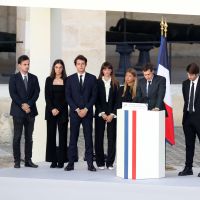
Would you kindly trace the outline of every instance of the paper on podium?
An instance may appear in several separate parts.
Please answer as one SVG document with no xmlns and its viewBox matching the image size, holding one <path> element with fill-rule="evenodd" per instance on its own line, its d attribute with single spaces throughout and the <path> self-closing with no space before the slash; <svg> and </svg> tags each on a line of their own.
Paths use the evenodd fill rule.
<svg viewBox="0 0 200 200">
<path fill-rule="evenodd" d="M 122 102 L 122 109 L 125 110 L 136 110 L 134 111 L 142 110 L 146 110 L 147 112 L 148 108 L 148 105 L 144 103 L 134 103 L 126 102 Z"/>
</svg>

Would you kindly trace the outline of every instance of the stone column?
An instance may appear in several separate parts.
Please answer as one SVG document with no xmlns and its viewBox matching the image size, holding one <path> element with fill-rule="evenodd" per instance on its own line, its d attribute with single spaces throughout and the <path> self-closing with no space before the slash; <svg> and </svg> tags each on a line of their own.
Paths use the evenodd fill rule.
<svg viewBox="0 0 200 200">
<path fill-rule="evenodd" d="M 44 161 L 45 156 L 46 144 L 46 123 L 44 119 L 45 102 L 44 97 L 44 92 L 45 78 L 49 75 L 50 65 L 50 60 L 51 56 L 50 51 L 50 8 L 18 8 L 17 15 L 18 13 L 17 24 L 17 36 L 18 40 L 22 40 L 24 44 L 19 44 L 17 50 L 17 57 L 22 54 L 27 54 L 30 58 L 30 72 L 37 75 L 41 89 L 39 98 L 37 104 L 39 115 L 36 117 L 34 133 L 33 134 L 33 161 Z"/>
<path fill-rule="evenodd" d="M 38 112 L 39 110 L 39 115 L 36 119 L 33 141 L 34 139 L 33 148 L 33 161 L 43 161 L 45 157 L 46 145 L 46 122 L 44 119 L 45 101 L 44 96 L 44 92 L 45 80 L 49 73 L 50 60 L 51 56 L 50 51 L 50 9 L 48 8 L 30 8 L 30 30 L 29 34 L 30 48 L 31 70 L 30 71 L 38 76 L 41 91 L 40 92 L 40 96 L 37 102 Z"/>
</svg>

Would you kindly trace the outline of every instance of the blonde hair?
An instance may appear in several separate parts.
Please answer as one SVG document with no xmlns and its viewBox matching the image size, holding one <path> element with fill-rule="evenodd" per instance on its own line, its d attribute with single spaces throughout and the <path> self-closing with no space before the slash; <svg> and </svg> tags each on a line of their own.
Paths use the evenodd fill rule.
<svg viewBox="0 0 200 200">
<path fill-rule="evenodd" d="M 133 83 L 130 87 L 130 91 L 133 99 L 136 95 L 137 85 L 138 80 L 137 82 L 137 74 L 136 70 L 132 68 L 129 68 L 126 70 L 125 77 L 127 73 L 131 73 L 135 79 Z M 125 80 L 124 82 L 124 88 L 122 96 L 123 98 L 127 89 L 128 85 Z"/>
</svg>

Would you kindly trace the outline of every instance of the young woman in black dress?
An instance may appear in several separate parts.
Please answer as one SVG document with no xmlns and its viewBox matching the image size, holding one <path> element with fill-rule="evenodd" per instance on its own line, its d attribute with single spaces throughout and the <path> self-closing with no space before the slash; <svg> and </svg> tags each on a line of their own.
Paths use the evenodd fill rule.
<svg viewBox="0 0 200 200">
<path fill-rule="evenodd" d="M 138 101 L 136 100 L 137 82 L 138 82 L 137 78 L 137 74 L 136 71 L 132 68 L 129 68 L 126 70 L 125 77 L 124 85 L 120 87 L 118 92 L 116 105 L 116 109 L 122 108 L 122 102 L 134 102 Z"/>
<path fill-rule="evenodd" d="M 119 87 L 118 82 L 115 78 L 112 65 L 108 62 L 104 62 L 102 65 L 97 83 L 98 91 L 97 99 L 96 103 L 95 122 L 95 145 L 96 163 L 99 169 L 104 169 L 105 167 L 104 152 L 104 134 L 106 126 L 107 124 L 107 133 L 108 145 L 107 152 L 106 167 L 109 169 L 113 169 L 113 164 L 115 159 L 116 145 L 116 116 L 114 113 L 114 111 L 116 100 L 118 88 Z"/>
<path fill-rule="evenodd" d="M 51 73 L 49 77 L 47 77 L 45 85 L 45 97 L 46 103 L 45 118 L 47 122 L 47 134 L 46 157 L 46 161 L 51 163 L 50 168 L 57 168 L 55 167 L 62 168 L 65 162 L 67 162 L 67 139 L 68 117 L 68 105 L 66 101 L 65 95 L 66 75 L 65 67 L 64 62 L 60 59 L 56 59 L 53 64 Z M 56 136 L 58 132 L 58 146 L 56 143 Z"/>
</svg>

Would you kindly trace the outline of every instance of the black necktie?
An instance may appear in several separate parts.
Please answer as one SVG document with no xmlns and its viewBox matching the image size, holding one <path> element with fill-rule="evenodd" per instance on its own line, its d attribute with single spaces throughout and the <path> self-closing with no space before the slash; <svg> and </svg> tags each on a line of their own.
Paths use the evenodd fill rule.
<svg viewBox="0 0 200 200">
<path fill-rule="evenodd" d="M 151 81 L 148 81 L 147 90 L 147 98 L 149 95 L 149 90 L 151 85 Z"/>
<path fill-rule="evenodd" d="M 83 85 L 83 81 L 82 76 L 84 75 L 80 75 L 80 89 L 82 93 Z"/>
<path fill-rule="evenodd" d="M 28 83 L 27 76 L 24 76 L 24 82 L 26 90 L 27 90 Z"/>
<path fill-rule="evenodd" d="M 190 93 L 189 104 L 189 113 L 192 113 L 193 111 L 194 97 L 194 84 L 192 81 L 192 85 Z"/>
</svg>

